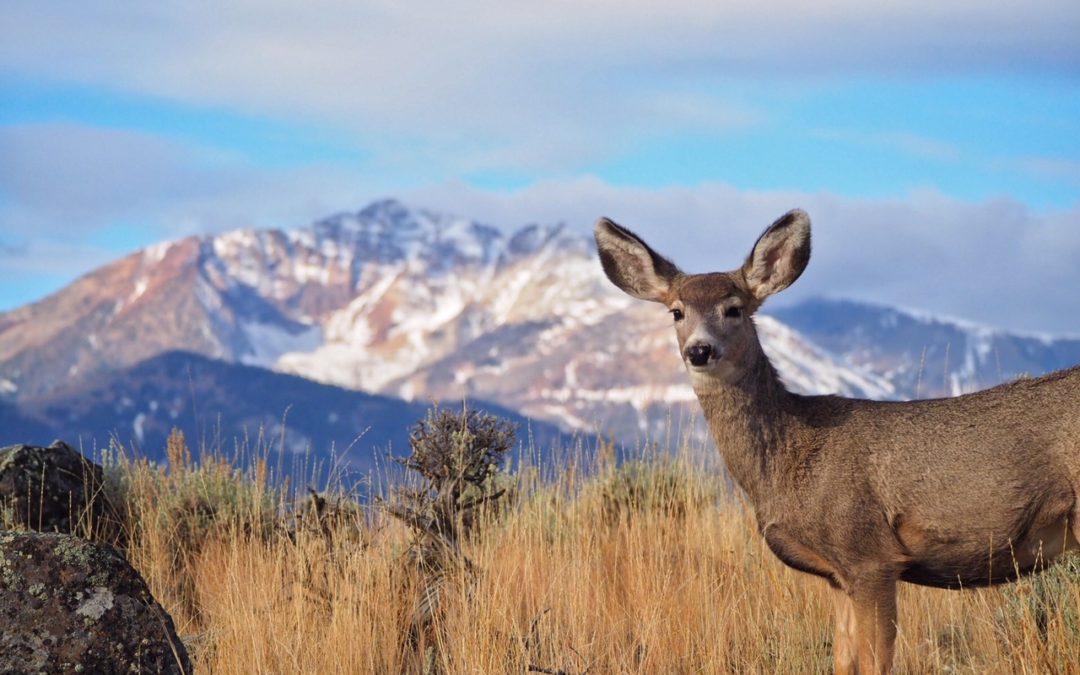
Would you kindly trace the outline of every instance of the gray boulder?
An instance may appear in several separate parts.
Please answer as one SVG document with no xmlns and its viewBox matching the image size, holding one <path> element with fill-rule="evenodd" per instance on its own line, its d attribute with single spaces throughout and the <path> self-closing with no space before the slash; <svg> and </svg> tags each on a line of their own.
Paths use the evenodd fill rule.
<svg viewBox="0 0 1080 675">
<path fill-rule="evenodd" d="M 64 534 L 0 532 L 0 645 L 0 674 L 24 673 L 193 673 L 192 665 L 181 640 L 177 637 L 172 619 L 156 601 L 138 572 L 111 546 Z"/>
<path fill-rule="evenodd" d="M 102 467 L 92 462 L 62 441 L 55 441 L 50 447 L 41 447 L 22 444 L 0 449 L 0 527 L 100 536 L 115 541 L 119 533 L 118 520 L 106 500 Z"/>
</svg>

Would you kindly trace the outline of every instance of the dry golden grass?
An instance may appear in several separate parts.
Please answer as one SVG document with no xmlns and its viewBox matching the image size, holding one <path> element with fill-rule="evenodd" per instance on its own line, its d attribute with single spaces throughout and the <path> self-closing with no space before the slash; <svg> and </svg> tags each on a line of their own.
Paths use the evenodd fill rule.
<svg viewBox="0 0 1080 675">
<path fill-rule="evenodd" d="M 593 479 L 567 478 L 549 486 L 524 478 L 513 502 L 463 546 L 474 570 L 449 569 L 439 581 L 443 597 L 433 625 L 410 638 L 410 623 L 421 589 L 432 582 L 409 562 L 410 530 L 375 510 L 354 510 L 323 528 L 301 520 L 297 527 L 283 527 L 283 494 L 265 486 L 265 467 L 245 474 L 217 460 L 166 471 L 149 465 L 120 462 L 109 470 L 130 501 L 131 559 L 172 614 L 200 672 L 215 673 L 625 673 L 829 673 L 832 596 L 824 582 L 786 569 L 766 548 L 738 497 L 718 491 L 716 481 L 687 462 L 655 462 L 630 469 L 601 468 Z M 904 586 L 900 601 L 900 631 L 895 669 L 901 673 L 1080 673 L 1080 563 L 1074 558 L 1045 575 L 1001 588 L 960 593 Z"/>
</svg>

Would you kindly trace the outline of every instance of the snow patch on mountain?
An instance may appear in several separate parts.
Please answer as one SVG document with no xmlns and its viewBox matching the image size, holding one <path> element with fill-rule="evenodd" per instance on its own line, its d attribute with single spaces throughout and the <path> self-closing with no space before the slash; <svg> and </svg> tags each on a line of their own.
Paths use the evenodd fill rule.
<svg viewBox="0 0 1080 675">
<path fill-rule="evenodd" d="M 127 304 L 131 304 L 133 303 L 143 296 L 147 289 L 150 281 L 145 277 L 141 277 L 135 282 L 133 290 L 127 300 Z"/>
<path fill-rule="evenodd" d="M 284 354 L 295 352 L 311 352 L 324 342 L 322 326 L 311 326 L 294 332 L 283 328 L 279 325 L 246 321 L 242 321 L 239 325 L 248 346 L 248 351 L 240 355 L 239 361 L 244 364 L 272 368 Z"/>
<path fill-rule="evenodd" d="M 762 315 L 755 318 L 764 351 L 790 389 L 805 394 L 837 394 L 875 399 L 890 399 L 895 393 L 895 389 L 889 381 L 866 370 L 847 367 L 839 364 L 837 358 L 828 354 L 814 345 L 799 333 L 770 316 Z"/>
<path fill-rule="evenodd" d="M 147 247 L 143 250 L 144 266 L 153 266 L 163 261 L 170 250 L 172 249 L 174 242 L 167 241 L 151 245 Z"/>
</svg>

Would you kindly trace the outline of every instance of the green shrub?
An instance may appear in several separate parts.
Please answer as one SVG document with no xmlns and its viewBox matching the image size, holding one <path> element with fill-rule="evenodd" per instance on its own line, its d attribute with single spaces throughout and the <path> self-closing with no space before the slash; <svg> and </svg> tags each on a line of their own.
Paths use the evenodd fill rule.
<svg viewBox="0 0 1080 675">
<path fill-rule="evenodd" d="M 636 514 L 650 512 L 681 517 L 715 502 L 718 496 L 718 490 L 708 478 L 693 471 L 682 461 L 661 457 L 648 460 L 631 460 L 610 468 L 593 481 L 586 485 L 585 499 L 600 509 L 603 518 L 610 524 Z"/>
<path fill-rule="evenodd" d="M 1009 600 L 999 612 L 997 622 L 1001 643 L 1014 645 L 1031 644 L 1034 635 L 1047 651 L 1041 656 L 1054 672 L 1068 672 L 1080 656 L 1080 594 L 1076 593 L 1080 580 L 1080 554 L 1072 553 L 1065 556 L 1042 572 L 1025 579 L 1006 589 Z M 1070 649 L 1060 649 L 1064 645 L 1071 645 Z"/>
</svg>

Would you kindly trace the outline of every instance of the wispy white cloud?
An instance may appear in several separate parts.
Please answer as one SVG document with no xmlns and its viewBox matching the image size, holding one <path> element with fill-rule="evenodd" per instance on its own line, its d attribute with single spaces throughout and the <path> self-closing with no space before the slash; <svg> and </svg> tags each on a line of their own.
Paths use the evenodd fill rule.
<svg viewBox="0 0 1080 675">
<path fill-rule="evenodd" d="M 6 233 L 21 240 L 79 242 L 90 247 L 96 232 L 120 224 L 145 230 L 147 238 L 168 237 L 240 227 L 287 225 L 371 197 L 379 182 L 349 170 L 331 166 L 308 165 L 280 170 L 254 166 L 241 157 L 227 154 L 215 148 L 181 143 L 149 134 L 75 124 L 40 124 L 0 127 L 0 196 L 0 216 Z"/>
<path fill-rule="evenodd" d="M 1026 71 L 1075 73 L 1080 66 L 1080 6 L 1065 0 L 917 2 L 894 0 L 872 3 L 852 1 L 759 3 L 746 0 L 718 3 L 693 0 L 610 2 L 353 2 L 330 0 L 306 4 L 251 1 L 214 6 L 178 2 L 65 4 L 19 3 L 6 7 L 0 34 L 0 69 L 20 76 L 87 83 L 256 114 L 306 117 L 346 129 L 388 152 L 414 141 L 442 147 L 449 153 L 479 137 L 487 144 L 471 160 L 475 164 L 551 165 L 551 149 L 601 157 L 621 138 L 642 133 L 663 134 L 692 127 L 752 124 L 759 114 L 705 91 L 724 92 L 727 81 L 777 78 L 789 82 L 867 75 L 912 77 Z"/>
<path fill-rule="evenodd" d="M 850 129 L 818 129 L 809 133 L 813 137 L 826 140 L 853 144 L 861 146 L 881 148 L 898 151 L 911 156 L 942 161 L 955 161 L 961 157 L 961 151 L 955 144 L 906 131 L 881 131 L 869 132 Z"/>
<path fill-rule="evenodd" d="M 199 156 L 189 148 L 154 136 L 124 130 L 106 129 L 70 124 L 40 124 L 0 127 L 0 186 L 6 197 L 5 219 L 10 229 L 37 231 L 50 226 L 64 232 L 95 227 L 105 220 L 127 217 L 155 208 L 160 202 L 182 198 L 185 192 L 209 190 L 216 181 L 213 172 L 199 166 Z"/>
<path fill-rule="evenodd" d="M 1032 157 L 1028 156 L 998 162 L 997 165 L 1006 168 L 1017 168 L 1022 171 L 1039 176 L 1045 176 L 1067 180 L 1076 185 L 1080 185 L 1080 160 L 1048 157 Z"/>
<path fill-rule="evenodd" d="M 1080 286 L 1079 209 L 1036 212 L 1013 200 L 962 202 L 934 192 L 861 200 L 823 192 L 746 191 L 718 181 L 651 189 L 619 186 L 592 176 L 538 181 L 520 190 L 488 191 L 432 178 L 506 169 L 528 175 L 567 176 L 623 153 L 628 146 L 682 134 L 712 135 L 782 127 L 785 101 L 768 107 L 743 92 L 764 82 L 776 97 L 796 99 L 810 86 L 854 77 L 914 81 L 924 78 L 1080 73 L 1080 5 L 1073 0 L 1014 0 L 762 2 L 645 1 L 439 2 L 245 0 L 211 6 L 195 3 L 7 3 L 0 26 L 0 77 L 107 89 L 253 118 L 310 122 L 336 141 L 371 152 L 371 163 L 349 166 L 307 162 L 273 168 L 187 140 L 69 121 L 0 128 L 0 219 L 8 248 L 28 245 L 18 263 L 47 265 L 60 254 L 74 276 L 106 253 L 78 257 L 73 250 L 101 251 L 91 235 L 118 222 L 141 226 L 160 238 L 244 226 L 293 226 L 407 187 L 409 200 L 510 226 L 530 221 L 565 221 L 584 232 L 601 213 L 637 229 L 691 270 L 735 266 L 762 226 L 793 205 L 808 208 L 815 220 L 815 261 L 791 294 L 830 293 L 923 307 L 1001 325 L 1080 332 L 1080 294 L 1053 291 Z M 824 130 L 833 140 L 948 163 L 974 146 L 892 121 Z M 1075 157 L 1040 158 L 1041 148 L 1000 160 L 1002 173 L 1017 171 L 1069 180 L 1077 175 Z M 0 271 L 15 269 L 9 255 Z"/>
</svg>

